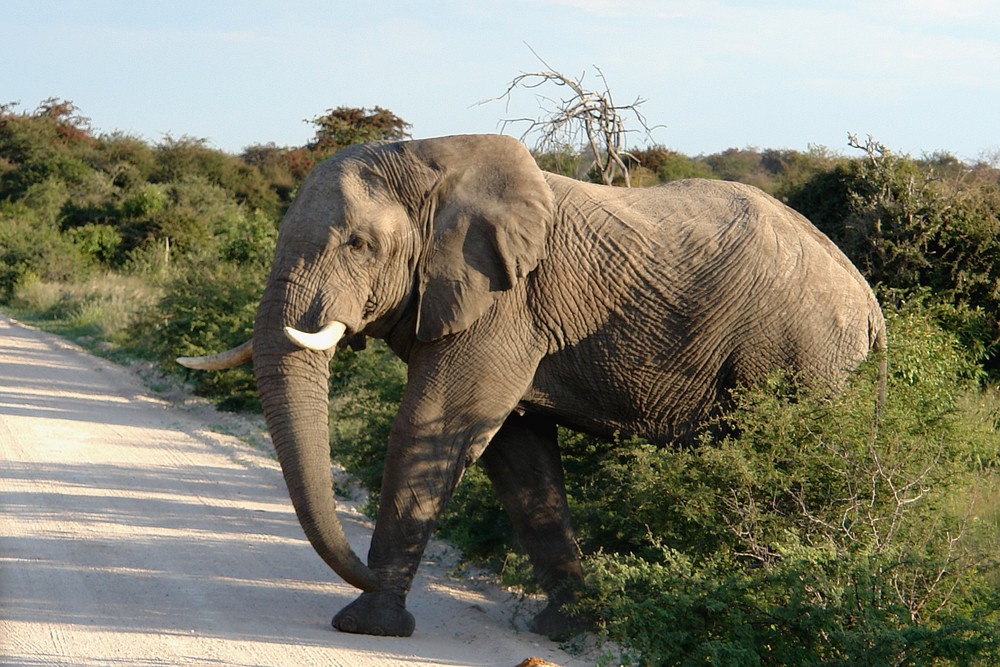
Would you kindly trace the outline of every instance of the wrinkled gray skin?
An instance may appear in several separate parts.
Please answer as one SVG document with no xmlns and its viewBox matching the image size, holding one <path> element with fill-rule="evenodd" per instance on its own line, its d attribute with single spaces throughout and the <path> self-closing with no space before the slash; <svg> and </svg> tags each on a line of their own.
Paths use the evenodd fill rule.
<svg viewBox="0 0 1000 667">
<path fill-rule="evenodd" d="M 536 632 L 551 634 L 568 627 L 561 605 L 573 599 L 583 577 L 567 509 L 556 431 L 557 423 L 594 434 L 638 434 L 660 444 L 689 437 L 725 401 L 731 388 L 782 368 L 833 386 L 885 340 L 882 314 L 867 283 L 839 250 L 804 218 L 753 187 L 733 183 L 692 179 L 649 189 L 622 189 L 586 184 L 540 171 L 521 143 L 503 136 L 462 136 L 351 147 L 315 168 L 282 222 L 273 269 L 258 312 L 253 339 L 254 368 L 264 411 L 298 518 L 315 549 L 344 579 L 365 591 L 333 619 L 335 627 L 348 632 L 409 636 L 415 627 L 404 601 L 432 528 L 467 466 L 480 459 L 512 521 L 551 603 L 531 625 Z M 366 567 L 348 547 L 335 513 L 328 456 L 328 353 L 299 349 L 281 331 L 286 325 L 313 332 L 334 319 L 348 325 L 346 343 L 363 335 L 383 338 L 408 365 L 408 383 L 389 438 L 379 509 Z"/>
</svg>

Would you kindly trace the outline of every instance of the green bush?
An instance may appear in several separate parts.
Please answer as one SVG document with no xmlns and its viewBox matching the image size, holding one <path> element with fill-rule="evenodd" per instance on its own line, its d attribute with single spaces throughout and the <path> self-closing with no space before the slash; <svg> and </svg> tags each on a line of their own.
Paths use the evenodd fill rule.
<svg viewBox="0 0 1000 667">
<path fill-rule="evenodd" d="M 405 384 L 406 368 L 381 341 L 373 340 L 363 350 L 355 351 L 350 349 L 339 351 L 332 361 L 330 384 L 330 435 L 332 456 L 363 483 L 369 494 L 370 509 L 377 507 L 377 497 L 381 485 L 383 464 L 390 430 Z"/>
<path fill-rule="evenodd" d="M 655 146 L 646 149 L 630 151 L 629 168 L 641 167 L 648 170 L 657 175 L 660 182 L 665 182 L 688 178 L 719 178 L 709 165 L 702 161 L 659 146 Z"/>
<path fill-rule="evenodd" d="M 82 255 L 95 265 L 111 266 L 119 263 L 120 250 L 123 239 L 116 228 L 108 224 L 88 223 L 81 226 L 72 228 L 67 231 L 68 238 L 77 248 Z"/>
<path fill-rule="evenodd" d="M 9 167 L 0 171 L 0 200 L 21 198 L 34 185 L 50 179 L 71 183 L 78 182 L 88 177 L 93 171 L 88 162 L 93 155 L 96 142 L 90 131 L 89 120 L 79 115 L 76 107 L 70 102 L 52 98 L 41 103 L 35 111 L 30 113 L 14 113 L 15 104 L 0 104 L 0 156 Z"/>
<path fill-rule="evenodd" d="M 163 366 L 183 374 L 194 386 L 196 393 L 216 399 L 222 409 L 259 409 L 255 382 L 250 368 L 242 367 L 210 373 L 183 370 L 173 361 L 179 356 L 196 356 L 210 354 L 237 346 L 251 337 L 257 306 L 264 287 L 267 272 L 257 267 L 245 268 L 223 260 L 187 267 L 184 271 L 175 273 L 165 286 L 165 295 L 156 306 L 149 309 L 135 329 L 135 338 L 129 350 L 139 355 L 159 360 Z"/>
<path fill-rule="evenodd" d="M 534 153 L 534 158 L 540 169 L 572 178 L 585 178 L 588 163 L 574 147 L 566 146 L 559 150 L 555 150 L 542 153 L 538 152 Z"/>
<path fill-rule="evenodd" d="M 590 600 L 583 607 L 602 616 L 604 632 L 625 647 L 613 664 L 664 665 L 706 665 L 896 665 L 993 664 L 1000 647 L 996 633 L 1000 626 L 997 589 L 983 585 L 965 592 L 971 603 L 959 612 L 939 611 L 933 623 L 915 622 L 905 605 L 897 602 L 896 585 L 899 559 L 886 556 L 844 556 L 827 549 L 787 553 L 781 562 L 772 567 L 744 571 L 710 561 L 697 563 L 683 554 L 665 547 L 656 561 L 630 556 L 598 555 L 590 559 Z M 940 568 L 940 563 L 921 564 L 930 572 Z"/>
<path fill-rule="evenodd" d="M 308 146 L 318 160 L 331 156 L 344 147 L 354 144 L 375 141 L 390 141 L 401 140 L 409 137 L 410 124 L 390 111 L 379 106 L 369 109 L 340 106 L 336 108 L 327 110 L 325 114 L 316 117 L 309 122 L 316 128 L 314 137 Z"/>
<path fill-rule="evenodd" d="M 251 210 L 260 210 L 269 215 L 275 215 L 279 209 L 279 199 L 259 169 L 246 163 L 238 157 L 210 148 L 207 141 L 186 136 L 178 139 L 168 136 L 155 149 L 155 166 L 150 177 L 153 182 L 162 183 L 183 182 L 195 178 L 209 183 L 223 189 L 237 202 Z"/>
<path fill-rule="evenodd" d="M 95 167 L 111 176 L 115 185 L 125 191 L 146 184 L 155 167 L 155 159 L 153 149 L 145 140 L 119 132 L 100 136 L 98 150 L 93 162 Z"/>
<path fill-rule="evenodd" d="M 1000 373 L 1000 227 L 1000 183 L 995 170 L 976 169 L 939 157 L 923 163 L 894 153 L 870 138 L 864 145 L 852 137 L 852 145 L 865 152 L 863 158 L 817 175 L 790 195 L 789 203 L 808 217 L 838 245 L 878 289 L 884 301 L 897 304 L 918 296 L 942 314 L 941 323 L 962 336 L 963 343 L 984 354 L 983 364 L 990 373 Z"/>
<path fill-rule="evenodd" d="M 834 397 L 789 392 L 781 379 L 738 394 L 739 409 L 726 419 L 738 434 L 688 450 L 659 449 L 639 442 L 621 443 L 588 480 L 570 480 L 589 577 L 589 595 L 580 609 L 599 620 L 605 634 L 626 648 L 625 659 L 640 664 L 970 664 L 1000 659 L 1000 613 L 997 609 L 998 507 L 985 507 L 978 498 L 996 498 L 998 441 L 995 419 L 960 411 L 963 397 L 976 394 L 967 377 L 971 364 L 956 339 L 940 330 L 924 313 L 889 313 L 892 369 L 888 399 L 876 436 L 872 430 L 877 365 L 871 362 L 844 393 Z"/>
<path fill-rule="evenodd" d="M 70 282 L 84 279 L 89 275 L 91 263 L 88 258 L 70 238 L 60 233 L 56 225 L 40 219 L 36 213 L 23 204 L 12 204 L 0 203 L 0 300 L 11 300 L 19 286 L 37 280 Z"/>
</svg>

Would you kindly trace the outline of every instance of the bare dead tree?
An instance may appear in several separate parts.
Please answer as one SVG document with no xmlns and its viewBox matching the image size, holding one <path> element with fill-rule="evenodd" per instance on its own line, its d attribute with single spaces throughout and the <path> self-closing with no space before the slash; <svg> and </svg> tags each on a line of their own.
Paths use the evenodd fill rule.
<svg viewBox="0 0 1000 667">
<path fill-rule="evenodd" d="M 519 88 L 534 90 L 547 86 L 565 89 L 569 93 L 558 100 L 541 95 L 537 96 L 544 115 L 535 119 L 530 118 L 508 119 L 503 121 L 503 128 L 515 123 L 529 123 L 520 140 L 525 141 L 531 135 L 537 135 L 535 150 L 542 152 L 559 152 L 568 147 L 581 148 L 594 157 L 589 167 L 597 169 L 604 184 L 610 185 L 618 174 L 622 174 L 626 187 L 630 187 L 629 168 L 626 159 L 632 157 L 627 149 L 627 135 L 626 116 L 633 116 L 648 137 L 652 130 L 638 108 L 647 100 L 637 97 L 631 104 L 619 105 L 614 102 L 606 79 L 600 69 L 595 66 L 604 91 L 586 89 L 583 84 L 584 75 L 574 80 L 549 66 L 529 45 L 530 50 L 544 67 L 543 71 L 522 73 L 512 80 L 502 95 L 480 103 L 503 100 L 509 104 L 513 92 Z"/>
</svg>

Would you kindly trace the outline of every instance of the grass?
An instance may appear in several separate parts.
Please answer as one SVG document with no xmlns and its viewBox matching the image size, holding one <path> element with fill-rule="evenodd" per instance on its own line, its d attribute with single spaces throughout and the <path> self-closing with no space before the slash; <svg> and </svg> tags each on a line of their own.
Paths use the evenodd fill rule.
<svg viewBox="0 0 1000 667">
<path fill-rule="evenodd" d="M 33 280 L 18 286 L 6 308 L 12 315 L 25 322 L 75 341 L 90 350 L 104 354 L 113 353 L 129 340 L 130 330 L 145 309 L 153 307 L 160 298 L 160 289 L 150 286 L 146 280 L 131 276 L 108 273 L 77 283 L 70 284 Z"/>
</svg>

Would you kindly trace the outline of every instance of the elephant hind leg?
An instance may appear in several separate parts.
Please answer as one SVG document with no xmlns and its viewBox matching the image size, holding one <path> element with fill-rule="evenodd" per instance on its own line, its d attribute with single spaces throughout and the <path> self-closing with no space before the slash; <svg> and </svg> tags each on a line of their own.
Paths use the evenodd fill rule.
<svg viewBox="0 0 1000 667">
<path fill-rule="evenodd" d="M 583 625 L 563 610 L 563 606 L 576 600 L 583 583 L 583 575 L 569 513 L 555 422 L 544 417 L 512 413 L 491 441 L 480 460 L 498 495 L 532 564 L 537 580 L 549 598 L 549 604 L 530 624 L 532 632 L 549 636 L 566 635 Z"/>
</svg>

